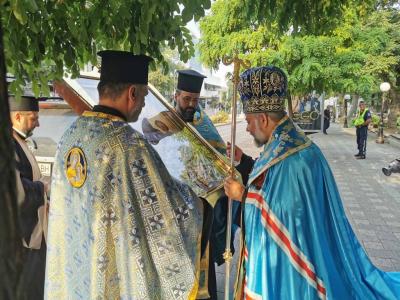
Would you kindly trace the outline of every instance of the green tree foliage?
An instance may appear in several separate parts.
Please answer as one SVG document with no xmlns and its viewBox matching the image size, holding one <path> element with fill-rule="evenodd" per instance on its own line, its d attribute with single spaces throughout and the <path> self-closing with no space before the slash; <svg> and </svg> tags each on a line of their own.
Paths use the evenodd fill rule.
<svg viewBox="0 0 400 300">
<path fill-rule="evenodd" d="M 190 33 L 185 26 L 192 19 L 198 20 L 210 6 L 210 0 L 198 0 L 194 1 L 180 0 L 156 0 L 148 1 L 136 0 L 114 1 L 104 0 L 50 1 L 28 0 L 2 0 L 0 4 L 0 13 L 4 28 L 4 37 L 7 71 L 15 75 L 17 80 L 12 87 L 14 90 L 26 80 L 32 81 L 34 93 L 47 92 L 47 84 L 49 80 L 61 78 L 66 72 L 76 77 L 83 65 L 89 62 L 97 66 L 97 51 L 103 49 L 127 50 L 137 54 L 148 54 L 166 66 L 161 50 L 165 43 L 172 49 L 177 48 L 181 59 L 187 61 L 194 51 Z"/>
<path fill-rule="evenodd" d="M 199 43 L 200 57 L 203 63 L 208 66 L 216 68 L 221 61 L 223 56 L 228 55 L 233 55 L 234 52 L 243 53 L 248 53 L 257 52 L 264 47 L 271 47 L 273 40 L 273 36 L 264 25 L 260 25 L 252 24 L 251 18 L 243 14 L 243 2 L 240 0 L 219 0 L 213 3 L 210 14 L 202 19 L 200 23 L 200 29 L 202 33 L 202 37 Z"/>
<path fill-rule="evenodd" d="M 250 60 L 253 66 L 260 65 L 274 64 L 284 69 L 289 75 L 290 92 L 294 95 L 302 95 L 315 89 L 319 91 L 358 94 L 368 98 L 373 93 L 379 92 L 379 83 L 385 80 L 391 82 L 395 86 L 399 66 L 400 50 L 400 32 L 399 11 L 395 9 L 381 9 L 378 5 L 370 7 L 368 16 L 360 12 L 367 10 L 365 6 L 354 6 L 343 10 L 337 27 L 332 29 L 329 34 L 320 35 L 312 34 L 284 34 L 278 37 L 271 33 L 270 27 L 278 23 L 272 19 L 269 26 L 255 22 L 249 27 L 247 21 L 240 18 L 242 8 L 239 1 L 231 1 L 219 0 L 213 4 L 211 12 L 201 23 L 203 38 L 200 44 L 201 58 L 207 65 L 214 67 L 220 63 L 222 57 L 237 51 L 241 57 Z"/>
<path fill-rule="evenodd" d="M 242 54 L 249 54 L 256 51 L 274 49 L 284 35 L 290 35 L 320 34 L 330 32 L 336 25 L 340 23 L 346 6 L 357 6 L 357 15 L 364 15 L 373 8 L 372 0 L 365 1 L 357 0 L 308 0 L 304 1 L 292 0 L 281 1 L 267 0 L 218 0 L 213 3 L 210 14 L 202 19 L 200 26 L 202 37 L 199 46 L 202 62 L 211 67 L 217 67 L 224 55 L 231 55 L 235 52 Z"/>
<path fill-rule="evenodd" d="M 372 0 L 356 1 L 358 0 L 305 0 L 301 1 L 293 0 L 244 0 L 242 6 L 243 15 L 252 16 L 257 23 L 267 26 L 269 30 L 274 29 L 269 25 L 273 24 L 277 25 L 278 32 L 283 33 L 291 29 L 292 33 L 315 34 L 320 34 L 328 32 L 339 24 L 342 14 L 345 8 L 351 6 L 351 7 L 358 6 L 358 12 L 365 15 L 372 7 L 376 1 Z M 392 1 L 381 1 L 384 6 Z"/>
</svg>

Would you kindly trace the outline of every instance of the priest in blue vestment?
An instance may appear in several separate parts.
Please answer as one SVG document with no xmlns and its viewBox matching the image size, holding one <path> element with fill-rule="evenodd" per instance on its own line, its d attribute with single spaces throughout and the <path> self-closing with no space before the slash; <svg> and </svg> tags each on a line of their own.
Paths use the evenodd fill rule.
<svg viewBox="0 0 400 300">
<path fill-rule="evenodd" d="M 185 122 L 191 124 L 200 135 L 216 150 L 223 155 L 227 154 L 227 149 L 226 145 L 212 121 L 199 104 L 202 86 L 205 76 L 197 71 L 190 69 L 186 69 L 177 71 L 178 75 L 175 97 L 175 110 Z M 227 204 L 226 197 L 222 196 L 217 202 L 213 208 L 212 218 L 209 241 L 209 247 L 203 258 L 209 262 L 209 266 L 208 273 L 205 280 L 208 284 L 208 290 L 210 295 L 209 300 L 217 300 L 217 286 L 215 268 L 214 262 L 220 265 L 224 263 L 223 254 L 226 248 L 225 244 L 227 211 Z M 149 119 L 143 119 L 142 127 L 145 138 L 152 144 L 158 144 L 160 140 L 180 131 L 174 124 L 174 117 L 171 112 L 165 111 Z M 233 237 L 240 221 L 240 207 L 239 203 L 234 203 L 232 216 L 236 222 L 231 228 Z M 246 182 L 247 177 L 252 165 L 249 167 L 245 164 L 241 164 L 236 168 L 242 175 L 243 181 Z M 234 246 L 232 238 L 231 250 Z"/>
<path fill-rule="evenodd" d="M 287 88 L 287 78 L 283 71 L 276 67 L 269 66 L 248 69 L 241 75 L 239 89 L 247 123 L 247 130 L 254 138 L 255 144 L 264 148 L 250 173 L 248 182 L 245 187 L 230 177 L 225 182 L 225 192 L 232 199 L 242 200 L 243 210 L 243 244 L 235 294 L 236 299 L 358 299 L 362 300 L 383 299 L 391 300 L 400 299 L 400 273 L 384 272 L 373 265 L 356 237 L 346 216 L 333 175 L 327 162 L 319 148 L 299 129 L 295 127 L 284 111 L 284 105 Z"/>
<path fill-rule="evenodd" d="M 168 172 L 155 149 L 128 123 L 137 121 L 145 102 L 147 91 L 149 57 L 121 51 L 103 51 L 98 54 L 102 57 L 100 81 L 98 87 L 100 101 L 92 110 L 84 112 L 65 132 L 58 146 L 53 173 L 50 210 L 45 291 L 45 299 L 131 299 L 144 300 L 197 299 L 200 294 L 200 263 L 204 209 L 201 201 L 188 186 L 173 178 Z"/>
</svg>

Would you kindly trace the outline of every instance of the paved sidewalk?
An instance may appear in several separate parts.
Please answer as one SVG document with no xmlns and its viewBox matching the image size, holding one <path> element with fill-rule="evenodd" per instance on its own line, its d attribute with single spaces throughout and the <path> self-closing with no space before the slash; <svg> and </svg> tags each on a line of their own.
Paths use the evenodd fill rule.
<svg viewBox="0 0 400 300">
<path fill-rule="evenodd" d="M 353 155 L 357 152 L 356 145 L 355 130 L 349 129 L 344 130 L 337 124 L 332 124 L 328 131 L 328 136 L 320 133 L 308 136 L 321 148 L 330 165 L 338 185 L 347 216 L 357 236 L 375 265 L 386 271 L 400 271 L 400 174 L 393 174 L 387 178 L 380 169 L 387 166 L 389 162 L 396 158 L 400 157 L 400 144 L 375 144 L 375 134 L 369 134 L 369 139 L 367 145 L 367 158 L 363 160 L 356 160 Z M 239 122 L 237 130 L 237 144 L 248 154 L 256 157 L 261 149 L 257 149 L 253 144 L 251 136 L 245 131 L 246 122 Z M 224 299 L 224 264 L 217 268 L 218 299 Z M 226 142 L 230 139 L 230 126 L 220 126 L 218 129 Z M 237 255 L 235 255 L 232 269 L 231 282 L 232 288 L 237 264 Z M 237 234 L 235 242 L 237 251 L 239 248 Z"/>
<path fill-rule="evenodd" d="M 353 155 L 357 153 L 356 144 L 355 130 L 347 129 L 343 131 L 338 124 L 333 124 L 332 128 L 328 129 L 328 135 L 316 134 L 311 137 L 320 147 L 330 164 L 340 191 L 347 215 L 358 237 L 375 265 L 386 271 L 400 271 L 400 174 L 393 174 L 389 178 L 381 172 L 382 167 L 386 167 L 390 161 L 400 156 L 400 147 L 393 144 L 375 144 L 376 135 L 370 133 L 367 145 L 367 158 L 363 160 L 356 160 Z"/>
</svg>

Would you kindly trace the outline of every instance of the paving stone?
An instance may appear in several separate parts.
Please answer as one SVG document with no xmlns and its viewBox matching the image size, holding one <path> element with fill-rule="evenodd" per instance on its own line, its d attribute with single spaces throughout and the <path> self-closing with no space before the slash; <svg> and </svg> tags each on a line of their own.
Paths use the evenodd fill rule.
<svg viewBox="0 0 400 300">
<path fill-rule="evenodd" d="M 387 240 L 381 239 L 380 241 L 382 244 L 384 249 L 390 250 L 399 251 L 400 254 L 400 242 L 391 240 Z"/>
<path fill-rule="evenodd" d="M 396 271 L 400 271 L 400 259 L 391 259 L 392 264 L 395 270 Z"/>
<path fill-rule="evenodd" d="M 378 195 L 377 193 L 369 193 L 369 197 L 371 197 L 371 199 L 375 197 L 375 198 L 379 196 Z"/>
<path fill-rule="evenodd" d="M 384 201 L 380 199 L 371 199 L 370 201 L 374 203 L 384 203 Z"/>
<path fill-rule="evenodd" d="M 366 187 L 362 187 L 363 192 L 364 191 L 367 191 L 369 195 L 370 191 L 371 191 L 375 190 L 373 188 L 369 186 L 364 186 Z"/>
<path fill-rule="evenodd" d="M 363 224 L 360 224 L 356 226 L 358 227 L 356 228 L 361 229 L 374 230 L 381 231 L 385 230 L 389 227 L 386 225 L 377 225 L 371 224 L 367 225 Z"/>
<path fill-rule="evenodd" d="M 396 254 L 395 251 L 383 249 L 366 249 L 367 254 L 370 256 L 385 258 L 395 258 Z"/>
<path fill-rule="evenodd" d="M 367 219 L 353 219 L 353 221 L 356 225 L 361 224 L 365 224 L 363 225 L 367 224 L 371 224 L 370 223 Z"/>
<path fill-rule="evenodd" d="M 357 234 L 357 238 L 361 241 L 375 242 L 379 243 L 382 241 L 376 236 L 368 236 L 361 234 Z"/>
<path fill-rule="evenodd" d="M 376 210 L 372 211 L 371 210 L 372 207 L 370 206 L 366 207 L 362 207 L 361 210 L 362 211 L 364 212 L 365 217 L 372 221 L 373 220 L 379 219 L 383 219 L 382 217 Z"/>
<path fill-rule="evenodd" d="M 346 191 L 342 190 L 341 193 L 342 196 L 348 197 L 353 195 L 353 192 L 349 191 Z"/>
<path fill-rule="evenodd" d="M 357 216 L 357 218 L 364 216 L 365 216 L 364 212 L 357 210 L 350 210 L 351 213 L 353 217 L 356 216 Z"/>
<path fill-rule="evenodd" d="M 388 268 L 386 267 L 391 267 L 393 266 L 392 261 L 391 259 L 385 258 L 374 257 L 370 257 L 371 260 L 374 265 L 378 267 L 383 267 Z"/>
<path fill-rule="evenodd" d="M 390 226 L 392 226 L 396 228 L 396 227 L 400 227 L 400 222 L 396 221 L 387 221 L 386 224 Z M 397 217 L 396 219 L 398 219 Z"/>
<path fill-rule="evenodd" d="M 359 229 L 356 231 L 362 235 L 369 237 L 375 237 L 377 236 L 376 231 L 372 230 L 363 229 Z"/>
<path fill-rule="evenodd" d="M 386 211 L 390 210 L 387 206 L 377 205 L 373 208 L 377 210 L 382 210 Z"/>
<path fill-rule="evenodd" d="M 389 213 L 380 213 L 380 217 L 381 216 L 386 219 L 395 219 L 395 216 L 393 214 Z M 400 223 L 396 222 L 399 224 L 400 226 Z"/>
<path fill-rule="evenodd" d="M 364 244 L 365 249 L 374 249 L 378 250 L 381 249 L 385 249 L 382 244 L 381 242 L 377 242 L 363 241 L 363 246 Z M 389 250 L 393 250 L 391 249 L 386 249 Z"/>
<path fill-rule="evenodd" d="M 400 244 L 400 238 L 397 236 L 392 232 L 380 231 L 376 231 L 376 235 L 381 239 L 383 240 L 387 240 L 398 241 Z"/>
</svg>

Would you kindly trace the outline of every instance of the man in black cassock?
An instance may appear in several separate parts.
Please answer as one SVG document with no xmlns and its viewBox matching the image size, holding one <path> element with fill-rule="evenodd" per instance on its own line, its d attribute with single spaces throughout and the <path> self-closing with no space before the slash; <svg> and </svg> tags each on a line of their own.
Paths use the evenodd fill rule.
<svg viewBox="0 0 400 300">
<path fill-rule="evenodd" d="M 186 123 L 190 123 L 206 141 L 220 153 L 227 156 L 227 146 L 209 117 L 201 108 L 199 104 L 201 90 L 205 76 L 194 70 L 188 69 L 178 71 L 178 76 L 175 97 L 175 101 L 174 108 Z M 205 213 L 207 227 L 203 232 L 209 233 L 209 261 L 208 284 L 209 300 L 217 299 L 217 291 L 215 267 L 214 263 L 220 265 L 224 263 L 223 254 L 225 250 L 227 207 L 226 197 L 222 197 L 218 201 L 213 209 L 207 210 Z M 143 120 L 142 127 L 145 137 L 153 144 L 157 144 L 161 139 L 175 133 L 171 129 L 174 125 L 168 120 L 167 115 L 159 115 L 153 118 Z M 237 166 L 237 170 L 241 173 L 243 182 L 246 183 L 254 161 L 249 156 L 242 155 L 243 161 L 239 160 L 240 164 Z M 239 203 L 234 203 L 233 212 L 233 219 L 232 236 L 240 224 L 240 207 Z M 250 159 L 250 164 L 247 164 L 246 158 Z M 161 126 L 159 122 L 164 122 L 165 126 Z M 233 249 L 233 237 L 231 243 L 231 249 Z M 228 142 L 228 149 L 231 147 Z"/>
<path fill-rule="evenodd" d="M 179 70 L 175 98 L 175 109 L 181 116 L 185 122 L 189 122 L 200 134 L 207 141 L 219 152 L 223 155 L 227 155 L 227 148 L 230 149 L 230 144 L 226 145 L 213 123 L 204 111 L 200 108 L 199 101 L 201 90 L 205 76 L 194 70 L 189 69 L 187 70 Z M 209 271 L 208 286 L 210 294 L 210 300 L 217 299 L 217 293 L 216 278 L 214 262 L 220 265 L 224 263 L 223 254 L 226 247 L 225 241 L 226 233 L 227 211 L 227 204 L 226 197 L 222 197 L 218 201 L 213 211 L 213 217 L 212 228 L 210 238 L 210 266 Z M 253 160 L 250 164 L 246 162 L 247 155 L 242 155 L 243 160 L 239 159 L 236 167 L 242 176 L 243 183 L 247 183 L 249 173 L 253 165 Z M 240 207 L 239 203 L 234 203 L 233 210 L 232 238 L 230 247 L 234 252 L 234 234 L 236 230 L 240 225 Z"/>
<path fill-rule="evenodd" d="M 47 222 L 46 195 L 49 189 L 49 182 L 42 178 L 39 167 L 33 154 L 27 146 L 26 139 L 31 136 L 34 129 L 39 126 L 39 118 L 38 113 L 39 109 L 38 100 L 33 97 L 28 96 L 24 96 L 19 99 L 9 97 L 11 117 L 13 128 L 13 138 L 15 145 L 16 157 L 17 181 L 19 213 L 19 220 L 21 232 L 21 247 L 26 248 L 23 252 L 22 269 L 19 285 L 20 294 L 19 299 L 39 300 L 43 299 L 46 255 L 46 247 L 44 233 L 47 229 Z"/>
</svg>

